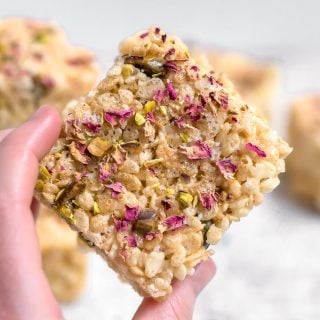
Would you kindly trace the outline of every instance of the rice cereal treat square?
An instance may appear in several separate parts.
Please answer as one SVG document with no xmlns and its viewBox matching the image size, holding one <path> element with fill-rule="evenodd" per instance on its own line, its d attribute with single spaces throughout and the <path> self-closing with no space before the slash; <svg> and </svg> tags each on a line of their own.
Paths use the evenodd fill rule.
<svg viewBox="0 0 320 320">
<path fill-rule="evenodd" d="M 211 65 L 214 70 L 225 74 L 234 84 L 236 89 L 247 103 L 258 108 L 259 112 L 268 120 L 271 121 L 272 117 L 272 108 L 275 102 L 279 86 L 279 73 L 276 67 L 269 63 L 264 63 L 256 61 L 240 53 L 208 50 L 195 49 L 192 53 L 195 57 L 197 61 Z"/>
<path fill-rule="evenodd" d="M 307 202 L 320 211 L 320 170 L 319 166 L 320 162 L 320 95 L 310 95 L 295 100 L 291 105 L 291 109 L 289 129 L 289 138 L 291 143 L 295 150 L 289 158 L 288 166 L 288 170 L 290 178 L 290 185 L 294 193 L 301 199 Z"/>
<path fill-rule="evenodd" d="M 56 216 L 53 211 L 41 206 L 40 213 L 37 222 L 37 230 L 42 257 L 43 268 L 55 297 L 60 301 L 65 302 L 69 302 L 77 298 L 84 291 L 87 268 L 87 257 L 79 250 L 76 232 L 72 231 L 64 221 Z"/>
<path fill-rule="evenodd" d="M 71 46 L 62 30 L 53 23 L 23 19 L 5 19 L 0 21 L 0 129 L 14 126 L 25 120 L 42 104 L 50 104 L 61 110 L 68 101 L 85 94 L 97 83 L 98 70 L 93 53 L 89 50 Z"/>
<path fill-rule="evenodd" d="M 157 28 L 152 28 L 124 40 L 120 46 L 120 54 L 104 80 L 86 97 L 68 105 L 60 138 L 49 154 L 42 161 L 36 188 L 36 196 L 51 207 L 75 229 L 85 241 L 97 251 L 120 276 L 123 280 L 129 282 L 142 296 L 150 296 L 158 300 L 165 299 L 171 292 L 173 279 L 181 280 L 194 272 L 194 267 L 213 253 L 207 246 L 217 243 L 230 224 L 247 215 L 251 208 L 263 201 L 263 193 L 272 191 L 279 183 L 278 173 L 285 171 L 284 159 L 291 150 L 269 127 L 263 119 L 235 93 L 229 81 L 225 87 L 224 80 L 211 71 L 198 66 L 189 55 L 187 46 L 178 38 L 167 34 Z"/>
</svg>

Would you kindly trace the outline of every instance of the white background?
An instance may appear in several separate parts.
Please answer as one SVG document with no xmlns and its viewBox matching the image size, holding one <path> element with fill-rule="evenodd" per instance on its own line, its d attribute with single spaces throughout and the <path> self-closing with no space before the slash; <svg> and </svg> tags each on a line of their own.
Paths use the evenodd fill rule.
<svg viewBox="0 0 320 320">
<path fill-rule="evenodd" d="M 286 134 L 287 104 L 293 97 L 306 93 L 320 91 L 320 25 L 318 1 L 277 0 L 261 1 L 192 1 L 154 0 L 102 1 L 76 0 L 34 1 L 0 0 L 0 18 L 19 15 L 54 20 L 64 27 L 73 43 L 95 49 L 105 72 L 116 52 L 119 40 L 136 31 L 151 25 L 156 25 L 185 39 L 209 46 L 242 50 L 257 58 L 271 60 L 279 66 L 282 77 L 282 84 L 278 102 L 274 111 L 274 125 L 282 134 Z M 289 192 L 287 182 L 283 181 L 282 186 L 240 223 L 233 225 L 219 245 L 215 248 L 216 254 L 214 258 L 218 266 L 217 276 L 202 293 L 197 303 L 194 319 L 207 320 L 265 320 L 307 320 L 320 319 L 320 216 L 297 203 Z M 75 303 L 63 306 L 66 318 L 73 320 L 117 319 L 130 319 L 140 300 L 130 287 L 119 282 L 113 272 L 108 269 L 98 256 L 90 255 L 90 271 L 86 293 Z"/>
</svg>

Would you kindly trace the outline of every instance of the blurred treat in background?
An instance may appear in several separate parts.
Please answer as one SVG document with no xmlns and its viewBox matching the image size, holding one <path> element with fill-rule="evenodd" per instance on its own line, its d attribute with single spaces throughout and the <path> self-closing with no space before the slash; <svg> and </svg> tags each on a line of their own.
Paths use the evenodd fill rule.
<svg viewBox="0 0 320 320">
<path fill-rule="evenodd" d="M 297 197 L 307 202 L 315 207 L 320 212 L 320 94 L 307 96 L 297 99 L 291 104 L 289 128 L 289 139 L 294 151 L 288 159 L 288 171 L 290 178 L 290 186 Z"/>
<path fill-rule="evenodd" d="M 40 105 L 47 104 L 54 106 L 61 110 L 67 102 L 88 92 L 97 81 L 99 72 L 93 52 L 86 49 L 75 47 L 70 45 L 63 31 L 53 23 L 24 19 L 13 19 L 0 20 L 0 129 L 16 126 L 29 117 Z"/>
<path fill-rule="evenodd" d="M 233 83 L 236 89 L 247 103 L 257 107 L 261 112 L 264 117 L 271 121 L 272 115 L 272 108 L 275 101 L 279 86 L 279 73 L 277 69 L 274 65 L 256 61 L 240 53 L 232 52 L 227 52 L 197 48 L 196 48 L 190 53 L 199 63 L 211 65 L 216 72 L 224 73 Z"/>
<path fill-rule="evenodd" d="M 64 302 L 69 302 L 75 299 L 83 292 L 85 285 L 87 266 L 87 259 L 86 255 L 79 251 L 76 232 L 72 231 L 67 224 L 67 223 L 58 217 L 46 207 L 42 206 L 40 212 L 37 223 L 37 230 L 42 256 L 43 268 L 48 279 L 54 294 L 59 301 Z"/>
<path fill-rule="evenodd" d="M 89 50 L 71 46 L 62 30 L 53 23 L 26 19 L 11 19 L 0 20 L 0 129 L 16 126 L 31 116 L 40 105 L 47 104 L 54 106 L 61 112 L 66 104 L 71 100 L 87 93 L 96 83 L 98 79 L 99 72 L 94 53 Z M 86 257 L 79 250 L 77 246 L 77 236 L 63 221 L 48 213 L 48 209 L 41 207 L 41 211 L 37 225 L 43 261 L 43 267 L 55 296 L 61 301 L 70 301 L 76 298 L 84 288 L 86 273 Z"/>
</svg>

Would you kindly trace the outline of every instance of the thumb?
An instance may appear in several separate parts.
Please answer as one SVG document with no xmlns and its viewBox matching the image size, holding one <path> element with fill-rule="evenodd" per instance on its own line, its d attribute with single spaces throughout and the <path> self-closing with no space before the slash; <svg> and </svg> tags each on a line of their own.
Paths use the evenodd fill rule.
<svg viewBox="0 0 320 320">
<path fill-rule="evenodd" d="M 192 276 L 188 276 L 184 281 L 176 281 L 173 286 L 173 291 L 166 301 L 158 302 L 150 298 L 144 299 L 134 316 L 133 320 L 157 320 L 155 319 L 185 320 L 192 319 L 193 310 L 197 296 L 213 277 L 215 273 L 216 269 L 214 262 L 210 259 L 196 266 L 196 271 Z"/>
</svg>

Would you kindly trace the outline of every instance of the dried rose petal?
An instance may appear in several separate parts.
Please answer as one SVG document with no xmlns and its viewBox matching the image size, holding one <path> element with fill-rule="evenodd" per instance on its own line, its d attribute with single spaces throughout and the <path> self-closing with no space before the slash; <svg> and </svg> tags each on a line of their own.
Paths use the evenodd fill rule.
<svg viewBox="0 0 320 320">
<path fill-rule="evenodd" d="M 153 123 L 157 122 L 155 120 L 154 112 L 148 112 L 146 116 L 146 119 L 151 122 Z"/>
<path fill-rule="evenodd" d="M 90 119 L 85 119 L 82 123 L 84 126 L 88 128 L 91 132 L 96 133 L 100 132 L 101 128 L 102 130 L 102 125 L 99 123 L 94 123 L 89 120 Z"/>
<path fill-rule="evenodd" d="M 122 248 L 119 252 L 119 255 L 125 262 L 126 260 L 128 257 L 128 256 L 127 252 L 123 249 Z"/>
<path fill-rule="evenodd" d="M 169 201 L 165 200 L 162 200 L 161 202 L 162 206 L 163 204 L 164 210 L 169 210 L 172 206 Z"/>
<path fill-rule="evenodd" d="M 238 121 L 237 118 L 233 117 L 230 119 L 235 123 L 239 122 Z"/>
<path fill-rule="evenodd" d="M 116 125 L 118 122 L 118 120 L 121 125 L 125 123 L 129 117 L 133 115 L 133 110 L 129 109 L 126 110 L 114 110 L 106 111 L 104 114 L 105 121 L 109 123 L 112 126 Z"/>
<path fill-rule="evenodd" d="M 210 210 L 213 208 L 217 201 L 217 199 L 212 191 L 208 191 L 210 192 L 204 192 L 200 193 L 200 194 L 199 198 L 202 205 L 205 209 Z"/>
<path fill-rule="evenodd" d="M 186 155 L 188 159 L 195 160 L 205 159 L 209 159 L 212 157 L 213 153 L 211 149 L 207 143 L 202 141 L 198 140 L 190 147 L 180 147 L 183 149 L 182 153 Z"/>
<path fill-rule="evenodd" d="M 168 230 L 171 231 L 177 230 L 178 229 L 182 227 L 185 223 L 185 216 L 181 216 L 175 215 L 177 216 L 172 216 L 167 218 L 164 222 L 164 224 L 168 226 Z"/>
<path fill-rule="evenodd" d="M 159 34 L 160 33 L 160 29 L 161 28 L 157 27 L 155 29 L 155 34 Z"/>
<path fill-rule="evenodd" d="M 198 121 L 201 117 L 202 113 L 204 110 L 203 106 L 198 105 L 194 104 L 191 104 L 185 108 L 186 114 L 189 115 L 190 119 L 193 121 Z"/>
<path fill-rule="evenodd" d="M 153 98 L 159 105 L 161 103 L 164 98 L 164 91 L 162 90 L 158 90 L 154 93 Z"/>
<path fill-rule="evenodd" d="M 233 178 L 233 174 L 237 171 L 238 168 L 236 164 L 233 163 L 231 159 L 227 158 L 225 158 L 225 159 L 217 161 L 216 164 L 225 179 L 229 180 Z"/>
<path fill-rule="evenodd" d="M 191 99 L 189 95 L 186 95 L 184 98 L 184 102 L 187 104 L 191 104 Z"/>
<path fill-rule="evenodd" d="M 192 65 L 190 69 L 197 72 L 198 70 L 199 72 L 199 68 L 195 65 L 193 65 L 193 67 Z"/>
<path fill-rule="evenodd" d="M 184 118 L 182 117 L 184 116 L 180 116 L 180 117 L 174 120 L 174 123 L 177 127 L 181 129 L 181 128 L 185 128 L 187 125 L 187 124 Z"/>
<path fill-rule="evenodd" d="M 170 48 L 172 49 L 169 49 L 167 53 L 166 53 L 164 57 L 165 59 L 175 53 L 175 49 L 174 48 Z"/>
<path fill-rule="evenodd" d="M 55 84 L 55 82 L 53 78 L 49 76 L 43 76 L 41 79 L 41 81 L 43 85 L 46 89 L 50 89 L 54 88 Z"/>
<path fill-rule="evenodd" d="M 115 160 L 116 164 L 120 165 L 121 164 L 125 161 L 126 157 L 127 156 L 125 152 L 120 152 L 122 151 L 118 148 L 116 148 L 114 152 L 111 155 L 114 160 Z"/>
<path fill-rule="evenodd" d="M 128 207 L 130 206 L 125 205 L 126 210 L 125 211 L 125 219 L 128 221 L 133 221 L 137 219 L 139 212 L 139 208 L 138 206 L 132 207 Z"/>
<path fill-rule="evenodd" d="M 112 184 L 106 185 L 106 187 L 112 190 L 112 195 L 111 193 L 112 198 L 116 198 L 117 199 L 120 193 L 123 192 L 123 185 L 119 182 L 117 182 Z"/>
<path fill-rule="evenodd" d="M 200 95 L 201 106 L 204 107 L 206 106 L 207 102 L 206 98 L 202 95 Z"/>
<path fill-rule="evenodd" d="M 83 155 L 87 154 L 87 145 L 85 144 L 80 143 L 79 141 L 75 141 L 75 145 L 76 147 L 82 155 Z"/>
<path fill-rule="evenodd" d="M 176 73 L 177 72 L 181 70 L 181 67 L 177 66 L 174 62 L 168 61 L 162 65 L 164 66 L 164 67 L 171 70 L 172 71 Z"/>
<path fill-rule="evenodd" d="M 160 236 L 160 232 L 156 231 L 150 231 L 145 235 L 145 239 L 149 241 L 154 239 L 155 238 Z"/>
<path fill-rule="evenodd" d="M 177 98 L 177 94 L 174 88 L 172 83 L 170 82 L 168 82 L 166 88 L 170 99 L 172 100 L 176 100 Z"/>
<path fill-rule="evenodd" d="M 217 83 L 215 79 L 214 80 L 213 76 L 209 76 L 208 79 L 209 83 L 212 85 L 216 85 Z"/>
<path fill-rule="evenodd" d="M 167 35 L 165 34 L 164 33 L 161 37 L 163 43 L 165 43 L 167 38 Z"/>
<path fill-rule="evenodd" d="M 151 174 L 155 174 L 156 171 L 155 170 L 153 167 L 149 167 L 147 168 L 148 170 Z"/>
<path fill-rule="evenodd" d="M 102 164 L 100 164 L 99 167 L 99 182 L 101 183 L 105 183 L 107 179 L 111 177 L 112 175 L 111 173 L 104 168 Z"/>
<path fill-rule="evenodd" d="M 264 151 L 257 146 L 252 144 L 253 143 L 246 143 L 245 146 L 248 150 L 250 150 L 254 152 L 260 157 L 266 157 L 267 155 Z"/>
<path fill-rule="evenodd" d="M 140 35 L 141 40 L 142 39 L 148 36 L 149 34 L 149 32 L 146 32 Z"/>
<path fill-rule="evenodd" d="M 128 221 L 119 219 L 119 220 L 113 217 L 115 227 L 117 232 L 123 232 L 128 230 Z"/>
<path fill-rule="evenodd" d="M 127 235 L 126 238 L 127 242 L 129 247 L 137 247 L 137 241 L 134 235 Z"/>
<path fill-rule="evenodd" d="M 229 99 L 227 94 L 224 94 L 220 95 L 220 102 L 224 109 L 227 109 L 229 104 Z"/>
</svg>

